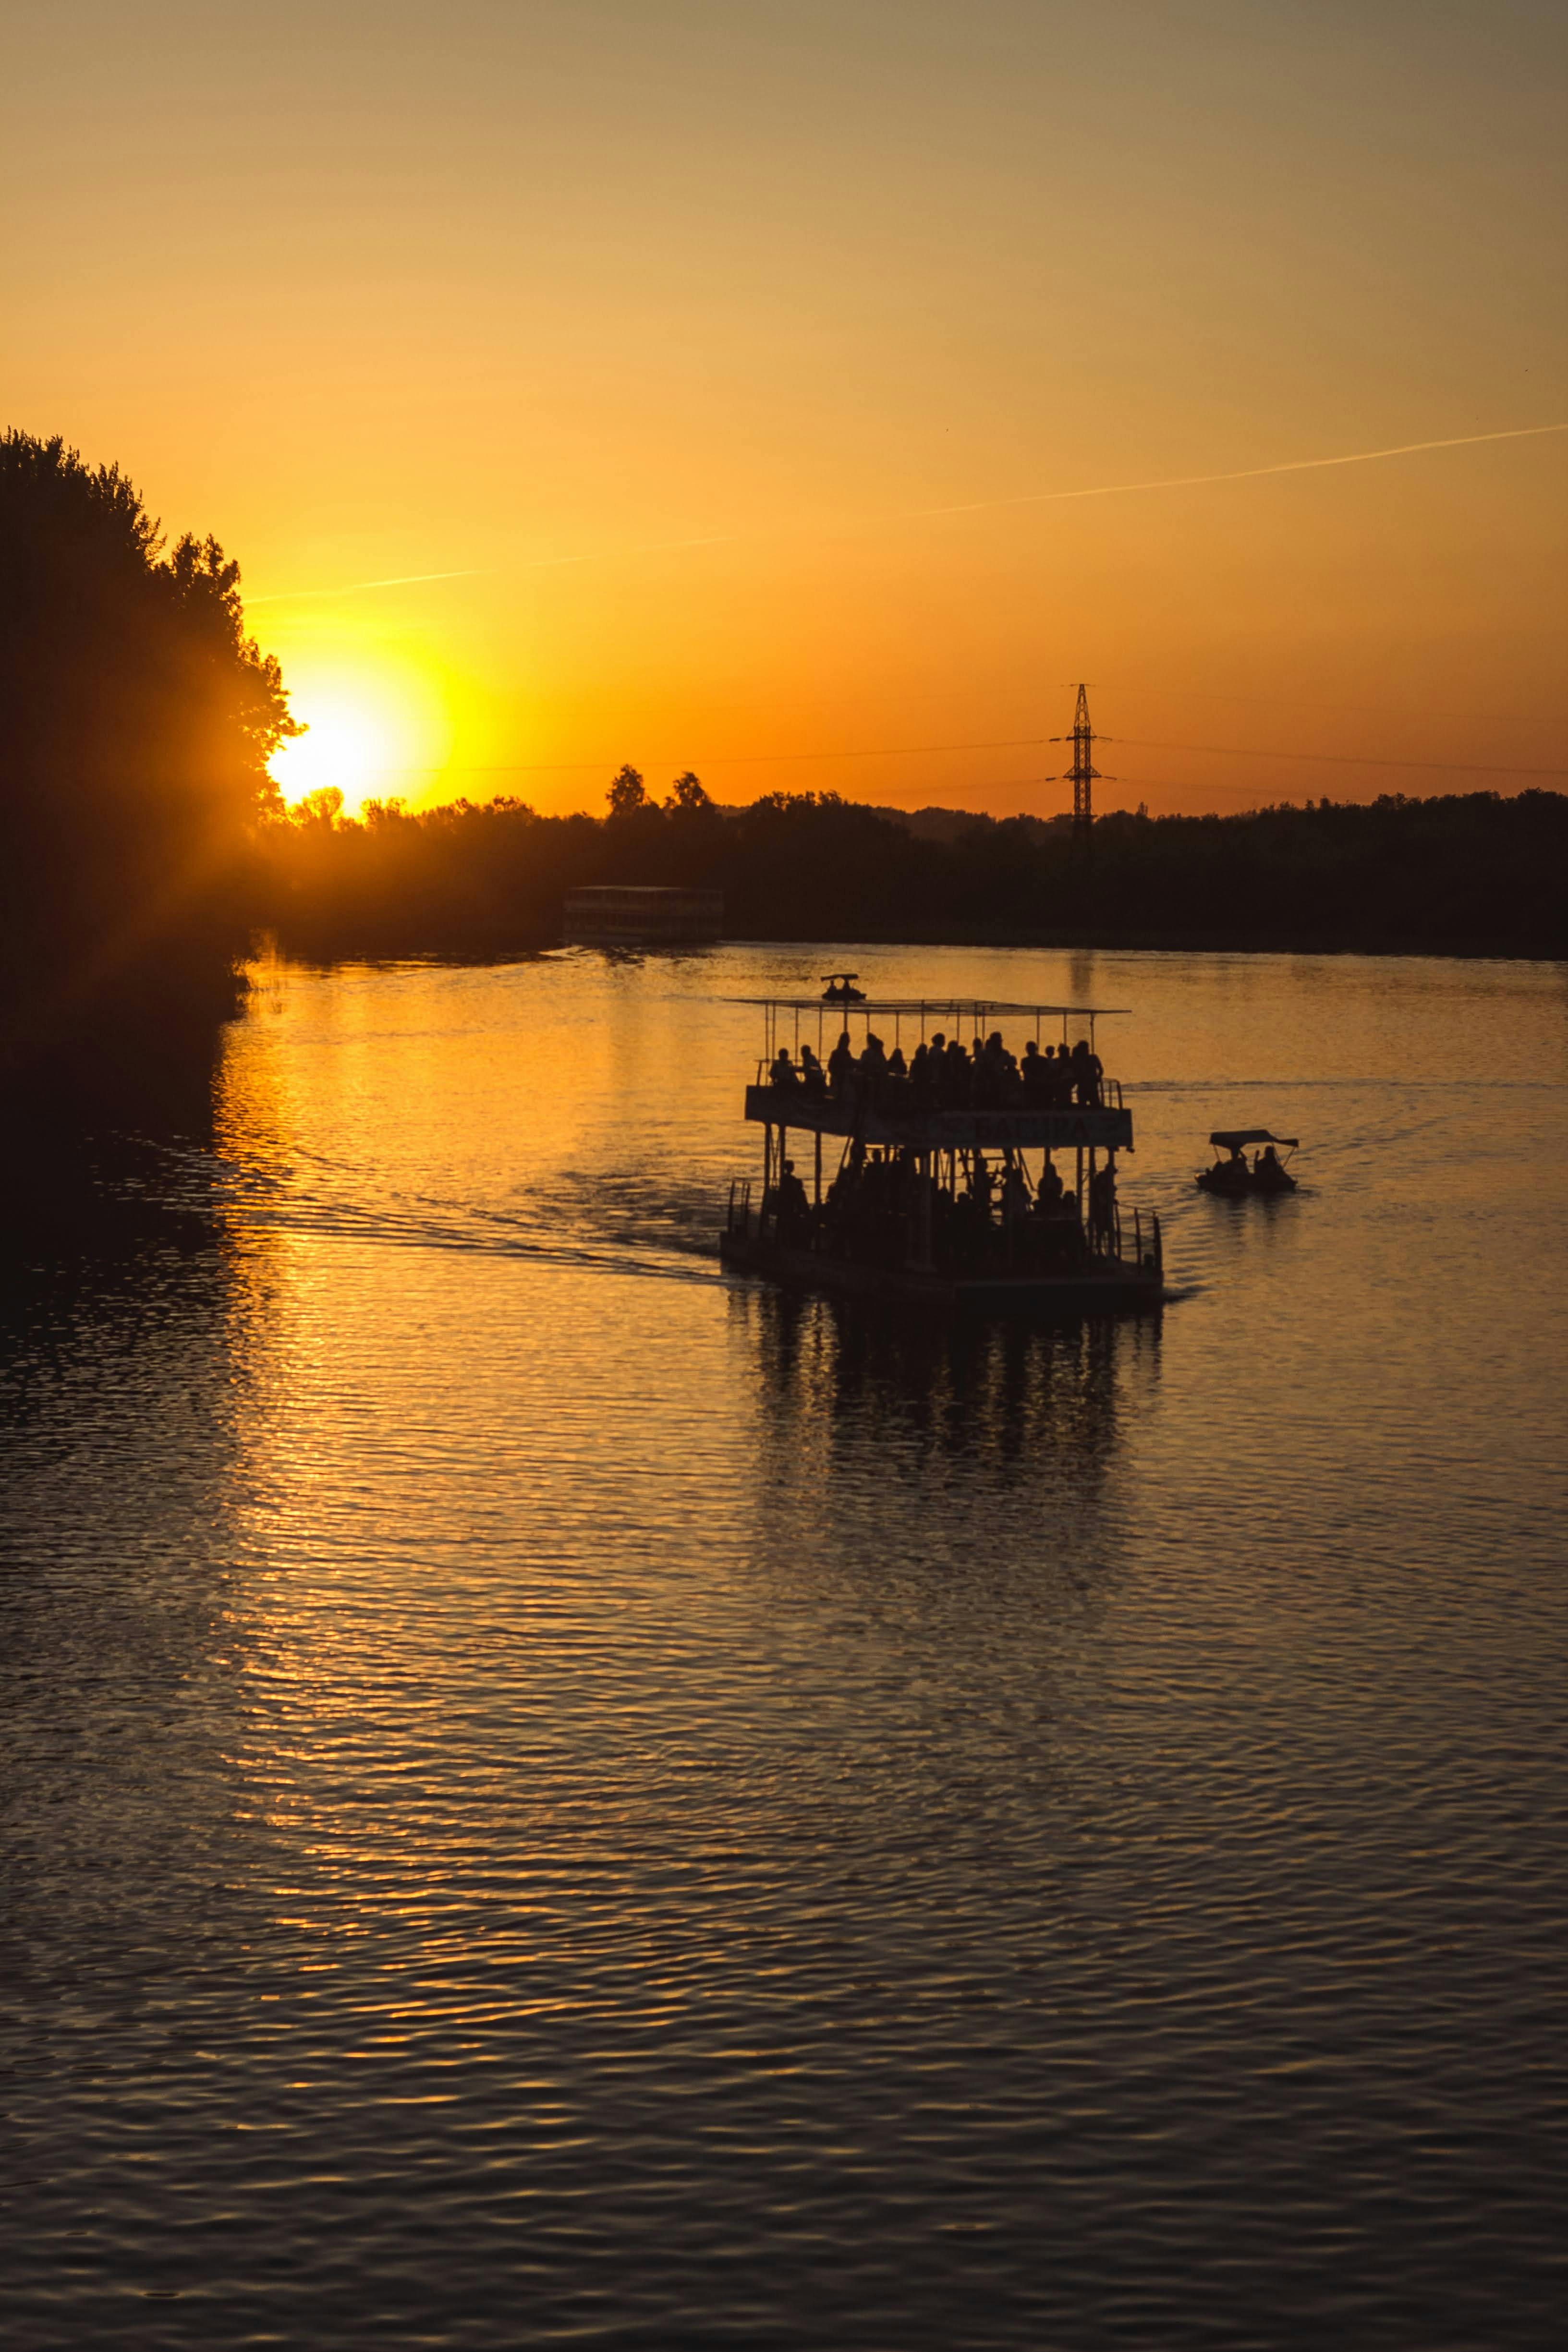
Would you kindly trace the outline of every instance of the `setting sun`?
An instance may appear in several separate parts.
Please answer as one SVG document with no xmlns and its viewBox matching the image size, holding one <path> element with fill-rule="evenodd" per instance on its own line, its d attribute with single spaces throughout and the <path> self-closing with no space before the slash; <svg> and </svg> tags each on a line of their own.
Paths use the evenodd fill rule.
<svg viewBox="0 0 1568 2352">
<path fill-rule="evenodd" d="M 353 816 L 369 799 L 395 797 L 419 802 L 444 765 L 448 748 L 446 715 L 438 696 L 416 671 L 323 672 L 319 679 L 301 663 L 299 685 L 290 696 L 293 711 L 308 731 L 282 745 L 271 761 L 271 772 L 286 802 L 293 805 L 318 790 L 335 787 L 343 793 L 344 813 Z"/>
</svg>

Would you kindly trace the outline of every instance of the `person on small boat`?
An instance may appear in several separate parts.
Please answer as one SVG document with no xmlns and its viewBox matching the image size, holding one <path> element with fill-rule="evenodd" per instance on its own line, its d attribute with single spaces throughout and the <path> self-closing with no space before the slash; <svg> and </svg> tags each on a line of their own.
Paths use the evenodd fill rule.
<svg viewBox="0 0 1568 2352">
<path fill-rule="evenodd" d="M 1217 1160 L 1203 1180 L 1211 1192 L 1228 1196 L 1247 1194 L 1253 1188 L 1254 1180 L 1244 1146 L 1231 1144 L 1226 1146 L 1227 1158 Z"/>
</svg>

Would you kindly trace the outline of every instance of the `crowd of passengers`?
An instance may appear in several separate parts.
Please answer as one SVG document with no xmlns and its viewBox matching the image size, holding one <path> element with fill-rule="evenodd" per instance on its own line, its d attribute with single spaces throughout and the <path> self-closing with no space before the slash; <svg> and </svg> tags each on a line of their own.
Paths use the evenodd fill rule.
<svg viewBox="0 0 1568 2352">
<path fill-rule="evenodd" d="M 789 1159 L 763 1204 L 781 1243 L 796 1248 L 826 1248 L 865 1262 L 899 1265 L 918 1259 L 921 1223 L 921 1186 L 928 1185 L 931 1261 L 943 1270 L 1005 1267 L 1013 1271 L 1058 1272 L 1082 1264 L 1091 1253 L 1116 1243 L 1115 1166 L 1109 1158 L 1090 1181 L 1087 1219 L 1047 1154 L 1038 1182 L 1033 1182 L 1022 1156 L 1007 1149 L 994 1166 L 981 1150 L 963 1154 L 953 1186 L 922 1175 L 913 1155 L 903 1150 L 870 1150 L 856 1137 L 817 1212 Z"/>
<path fill-rule="evenodd" d="M 1101 1107 L 1102 1065 L 1086 1038 L 1058 1048 L 1027 1041 L 1020 1060 L 1007 1049 L 999 1031 L 966 1048 L 958 1038 L 947 1039 L 942 1032 L 918 1045 L 908 1062 L 897 1043 L 889 1054 L 879 1037 L 868 1031 L 863 1050 L 857 1055 L 846 1028 L 825 1066 L 808 1044 L 799 1047 L 799 1062 L 782 1045 L 770 1066 L 770 1083 L 783 1093 L 799 1092 L 806 1100 L 873 1101 L 883 1112 L 1021 1108 L 1046 1110 Z"/>
</svg>

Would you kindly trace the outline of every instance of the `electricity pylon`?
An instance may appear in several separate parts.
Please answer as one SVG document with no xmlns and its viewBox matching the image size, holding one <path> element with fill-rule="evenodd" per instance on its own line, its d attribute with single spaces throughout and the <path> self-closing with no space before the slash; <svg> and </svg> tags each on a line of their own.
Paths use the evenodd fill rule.
<svg viewBox="0 0 1568 2352">
<path fill-rule="evenodd" d="M 1087 830 L 1093 823 L 1091 782 L 1101 779 L 1101 772 L 1093 766 L 1091 753 L 1095 738 L 1089 719 L 1085 683 L 1079 683 L 1074 721 L 1070 739 L 1074 748 L 1073 765 L 1063 781 L 1071 780 L 1074 789 L 1073 822 L 1076 829 Z M 1065 741 L 1068 738 L 1052 738 L 1053 742 Z"/>
</svg>

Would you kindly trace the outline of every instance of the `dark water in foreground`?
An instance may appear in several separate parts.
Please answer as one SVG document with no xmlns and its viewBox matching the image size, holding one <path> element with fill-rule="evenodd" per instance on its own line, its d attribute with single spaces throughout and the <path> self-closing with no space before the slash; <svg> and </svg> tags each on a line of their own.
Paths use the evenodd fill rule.
<svg viewBox="0 0 1568 2352">
<path fill-rule="evenodd" d="M 1134 1008 L 1104 1056 L 1135 1088 L 1139 1147 L 1123 1194 L 1162 1206 L 1183 1298 L 1154 1326 L 926 1333 L 722 1282 L 708 1250 L 726 1178 L 752 1156 L 734 1113 L 757 1023 L 723 995 L 812 981 L 829 956 L 736 949 L 690 962 L 270 974 L 225 1051 L 217 1145 L 149 1158 L 153 1195 L 190 1213 L 111 1259 L 25 1283 L 0 1364 L 7 1480 L 0 1650 L 5 1804 L 4 2341 L 19 2346 L 1548 2346 L 1562 2337 L 1568 1958 L 1563 1393 L 1568 1308 L 1568 1000 L 1559 968 L 1328 959 L 853 955 L 880 988 L 1083 995 Z M 1215 1203 L 1190 1187 L 1208 1127 L 1254 1118 L 1309 1139 L 1294 1201 Z"/>
</svg>

